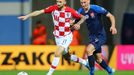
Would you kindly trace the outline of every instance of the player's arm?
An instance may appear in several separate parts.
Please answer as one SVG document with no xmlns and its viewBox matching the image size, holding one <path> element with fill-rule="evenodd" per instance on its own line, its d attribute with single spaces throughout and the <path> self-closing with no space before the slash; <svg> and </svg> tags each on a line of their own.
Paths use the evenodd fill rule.
<svg viewBox="0 0 134 75">
<path fill-rule="evenodd" d="M 79 8 L 78 13 L 80 16 L 80 18 L 76 18 L 75 22 L 76 24 L 81 25 L 86 19 L 86 17 L 81 14 L 82 10 L 82 8 Z"/>
<path fill-rule="evenodd" d="M 79 30 L 80 29 L 80 25 L 86 20 L 86 17 L 82 15 L 81 14 L 79 21 L 78 19 L 76 23 L 75 21 L 73 25 L 74 29 Z"/>
<path fill-rule="evenodd" d="M 115 25 L 115 18 L 112 14 L 102 7 L 101 7 L 97 5 L 92 6 L 94 7 L 94 8 L 97 12 L 106 16 L 109 18 L 111 23 L 110 32 L 112 32 L 113 35 L 118 33 L 117 32 Z"/>
<path fill-rule="evenodd" d="M 115 33 L 116 34 L 117 34 L 117 30 L 115 24 L 115 18 L 112 14 L 108 12 L 106 16 L 110 19 L 111 25 L 110 30 L 114 36 Z"/>
<path fill-rule="evenodd" d="M 31 17 L 40 15 L 41 14 L 46 13 L 50 13 L 55 9 L 56 5 L 51 5 L 53 6 L 50 6 L 44 9 L 35 11 L 31 13 L 24 16 L 17 17 L 20 19 L 25 20 Z"/>
<path fill-rule="evenodd" d="M 86 17 L 82 15 L 81 14 L 80 20 L 75 24 L 80 25 L 86 20 Z"/>
<path fill-rule="evenodd" d="M 73 16 L 76 20 L 77 18 L 77 22 L 73 21 L 75 22 L 73 25 L 73 26 L 76 30 L 80 29 L 80 25 L 86 20 L 86 17 L 82 15 L 78 12 L 74 10 L 72 10 Z"/>
<path fill-rule="evenodd" d="M 106 16 L 110 19 L 111 25 L 113 27 L 115 27 L 115 17 L 110 13 L 109 12 Z"/>
<path fill-rule="evenodd" d="M 44 13 L 44 9 L 42 10 L 38 10 L 31 13 L 24 16 L 17 17 L 20 19 L 25 20 L 31 17 L 40 15 L 40 14 Z"/>
</svg>

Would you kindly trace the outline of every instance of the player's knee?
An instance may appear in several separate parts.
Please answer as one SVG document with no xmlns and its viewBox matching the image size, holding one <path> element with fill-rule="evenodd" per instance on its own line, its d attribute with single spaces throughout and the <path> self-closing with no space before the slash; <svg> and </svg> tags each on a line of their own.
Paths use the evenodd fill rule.
<svg viewBox="0 0 134 75">
<path fill-rule="evenodd" d="M 91 43 L 89 46 L 88 44 L 86 51 L 88 55 L 92 55 L 95 50 L 95 48 Z"/>
<path fill-rule="evenodd" d="M 60 57 L 60 56 L 63 52 L 64 51 L 64 47 L 59 46 L 57 50 L 55 51 L 55 55 L 56 57 Z"/>
<path fill-rule="evenodd" d="M 96 62 L 99 63 L 100 63 L 102 62 L 102 58 L 100 57 L 98 58 L 96 58 Z"/>
<path fill-rule="evenodd" d="M 92 50 L 88 50 L 86 51 L 88 55 L 92 55 L 94 51 Z"/>
<path fill-rule="evenodd" d="M 68 61 L 70 61 L 70 57 L 71 57 L 69 53 L 67 53 L 63 55 L 64 59 Z"/>
<path fill-rule="evenodd" d="M 101 53 L 97 53 L 96 55 L 95 53 L 96 61 L 96 62 L 101 63 L 102 61 L 102 57 Z"/>
<path fill-rule="evenodd" d="M 57 52 L 55 52 L 55 57 L 60 57 L 61 54 Z"/>
</svg>

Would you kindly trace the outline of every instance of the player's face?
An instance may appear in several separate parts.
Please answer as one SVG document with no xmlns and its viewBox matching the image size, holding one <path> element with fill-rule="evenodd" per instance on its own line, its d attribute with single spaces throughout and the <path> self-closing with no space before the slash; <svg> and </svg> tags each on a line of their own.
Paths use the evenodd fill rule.
<svg viewBox="0 0 134 75">
<path fill-rule="evenodd" d="M 66 1 L 64 0 L 56 0 L 56 2 L 59 8 L 62 8 L 66 3 Z"/>
<path fill-rule="evenodd" d="M 85 9 L 87 9 L 88 8 L 90 4 L 90 0 L 80 0 L 81 6 Z"/>
</svg>

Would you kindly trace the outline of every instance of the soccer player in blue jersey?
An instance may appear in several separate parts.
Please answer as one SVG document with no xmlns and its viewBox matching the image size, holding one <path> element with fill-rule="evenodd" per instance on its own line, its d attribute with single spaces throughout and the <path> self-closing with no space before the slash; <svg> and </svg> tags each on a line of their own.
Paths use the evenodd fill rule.
<svg viewBox="0 0 134 75">
<path fill-rule="evenodd" d="M 112 70 L 102 58 L 101 53 L 101 47 L 106 41 L 106 33 L 102 24 L 100 20 L 102 15 L 103 15 L 109 18 L 109 19 L 111 23 L 110 32 L 112 32 L 113 35 L 118 33 L 117 32 L 115 25 L 115 19 L 113 15 L 105 9 L 104 8 L 97 5 L 90 5 L 90 0 L 80 0 L 81 6 L 83 7 L 79 8 L 78 12 L 83 15 L 86 16 L 86 24 L 89 31 L 89 38 L 90 40 L 86 50 L 87 52 L 89 65 L 90 67 L 90 75 L 94 75 L 95 67 L 95 61 L 99 64 L 100 64 L 101 67 L 107 71 L 109 75 L 113 75 L 113 74 Z"/>
</svg>

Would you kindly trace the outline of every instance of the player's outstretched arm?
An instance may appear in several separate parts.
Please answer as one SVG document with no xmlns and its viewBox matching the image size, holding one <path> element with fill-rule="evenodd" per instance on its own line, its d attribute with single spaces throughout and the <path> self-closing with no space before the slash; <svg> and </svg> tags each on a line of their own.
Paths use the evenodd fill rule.
<svg viewBox="0 0 134 75">
<path fill-rule="evenodd" d="M 117 34 L 117 30 L 115 24 L 115 17 L 110 13 L 109 12 L 106 16 L 110 19 L 111 23 L 110 32 L 112 32 L 113 36 L 115 34 Z"/>
<path fill-rule="evenodd" d="M 40 15 L 40 14 L 44 13 L 44 10 L 39 10 L 35 11 L 31 13 L 24 16 L 19 16 L 18 19 L 25 20 L 31 17 Z"/>
<path fill-rule="evenodd" d="M 81 14 L 81 19 L 75 24 L 72 26 L 77 30 L 81 29 L 80 28 L 80 26 L 86 19 L 86 17 L 82 15 Z"/>
</svg>

